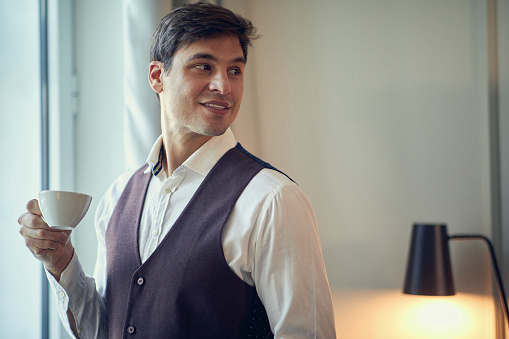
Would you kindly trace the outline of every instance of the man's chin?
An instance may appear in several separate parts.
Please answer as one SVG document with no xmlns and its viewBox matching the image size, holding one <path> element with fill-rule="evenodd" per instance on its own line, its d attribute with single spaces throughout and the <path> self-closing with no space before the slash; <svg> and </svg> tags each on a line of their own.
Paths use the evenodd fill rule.
<svg viewBox="0 0 509 339">
<path fill-rule="evenodd" d="M 219 131 L 207 131 L 202 135 L 213 137 L 215 137 L 223 135 L 226 131 L 226 128 L 225 130 Z"/>
<path fill-rule="evenodd" d="M 205 128 L 202 130 L 202 134 L 206 136 L 212 136 L 210 137 L 216 136 L 220 136 L 224 134 L 230 126 L 225 126 L 227 127 L 221 126 L 216 126 L 212 127 L 208 126 L 210 127 Z"/>
</svg>

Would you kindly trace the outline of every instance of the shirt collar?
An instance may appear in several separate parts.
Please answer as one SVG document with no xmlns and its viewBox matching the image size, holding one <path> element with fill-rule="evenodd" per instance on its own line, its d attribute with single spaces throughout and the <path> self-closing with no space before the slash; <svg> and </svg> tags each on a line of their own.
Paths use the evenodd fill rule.
<svg viewBox="0 0 509 339">
<path fill-rule="evenodd" d="M 206 177 L 208 173 L 217 162 L 227 151 L 235 146 L 237 142 L 233 133 L 229 127 L 226 132 L 219 136 L 215 136 L 210 139 L 190 156 L 181 166 L 184 166 Z M 155 142 L 147 158 L 146 162 L 149 165 L 145 171 L 145 173 L 152 171 L 153 175 L 161 179 L 166 176 L 162 168 L 162 159 L 164 150 L 163 143 L 163 136 L 161 135 Z"/>
</svg>

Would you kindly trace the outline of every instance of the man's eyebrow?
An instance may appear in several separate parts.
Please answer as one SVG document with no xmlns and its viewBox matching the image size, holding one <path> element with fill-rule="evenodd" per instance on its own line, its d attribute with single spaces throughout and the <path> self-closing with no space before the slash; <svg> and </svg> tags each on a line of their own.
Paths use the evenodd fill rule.
<svg viewBox="0 0 509 339">
<path fill-rule="evenodd" d="M 239 63 L 246 64 L 247 61 L 245 57 L 240 57 L 236 58 L 232 61 L 235 63 Z"/>
<path fill-rule="evenodd" d="M 219 60 L 214 56 L 208 53 L 198 53 L 191 55 L 187 60 L 187 62 L 198 59 L 205 59 L 210 60 L 216 62 Z M 244 57 L 237 57 L 232 60 L 233 63 L 239 63 L 246 64 L 246 58 Z"/>
</svg>

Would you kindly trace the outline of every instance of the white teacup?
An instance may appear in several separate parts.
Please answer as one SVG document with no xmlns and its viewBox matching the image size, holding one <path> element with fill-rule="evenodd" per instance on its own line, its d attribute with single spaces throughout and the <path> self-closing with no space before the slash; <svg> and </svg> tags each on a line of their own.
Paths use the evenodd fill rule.
<svg viewBox="0 0 509 339">
<path fill-rule="evenodd" d="M 50 227 L 62 230 L 72 230 L 79 224 L 87 212 L 91 202 L 92 197 L 86 194 L 74 192 L 51 190 L 48 190 L 39 192 L 39 205 L 42 213 L 43 219 Z"/>
</svg>

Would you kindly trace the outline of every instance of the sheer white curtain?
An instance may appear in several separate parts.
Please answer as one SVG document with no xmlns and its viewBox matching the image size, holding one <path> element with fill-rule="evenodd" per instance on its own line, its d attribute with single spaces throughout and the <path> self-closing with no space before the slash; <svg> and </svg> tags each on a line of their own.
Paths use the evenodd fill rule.
<svg viewBox="0 0 509 339">
<path fill-rule="evenodd" d="M 161 134 L 159 104 L 154 93 L 148 83 L 149 48 L 151 35 L 161 18 L 172 9 L 172 0 L 123 0 L 124 86 L 124 149 L 126 157 L 126 164 L 127 170 L 135 169 L 143 164 L 154 141 Z"/>
</svg>

